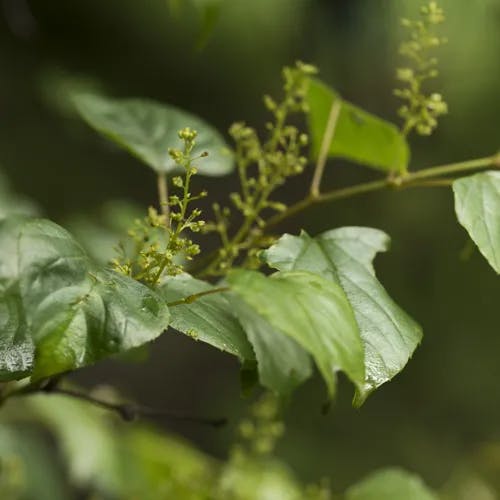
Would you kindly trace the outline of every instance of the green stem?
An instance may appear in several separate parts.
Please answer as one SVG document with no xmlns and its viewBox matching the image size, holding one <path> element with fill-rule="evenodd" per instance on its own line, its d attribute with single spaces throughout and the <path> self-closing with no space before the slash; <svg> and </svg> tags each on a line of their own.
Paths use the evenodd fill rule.
<svg viewBox="0 0 500 500">
<path fill-rule="evenodd" d="M 310 189 L 310 193 L 312 197 L 318 197 L 320 193 L 320 186 L 328 156 L 328 153 L 334 137 L 339 116 L 340 116 L 341 106 L 341 101 L 338 97 L 333 103 L 328 118 L 326 127 L 316 165 Z"/>
<path fill-rule="evenodd" d="M 190 304 L 203 297 L 209 295 L 221 293 L 229 291 L 231 289 L 228 287 L 218 287 L 220 288 L 215 288 L 194 294 L 188 296 L 183 298 L 166 304 L 169 307 L 173 307 L 185 304 Z"/>
<path fill-rule="evenodd" d="M 266 221 L 265 229 L 272 227 L 294 215 L 316 204 L 339 200 L 352 197 L 370 192 L 377 191 L 389 188 L 402 189 L 410 187 L 425 187 L 430 186 L 430 182 L 422 183 L 421 181 L 454 174 L 484 169 L 490 167 L 500 168 L 500 153 L 493 156 L 439 166 L 429 168 L 406 174 L 399 177 L 390 177 L 380 180 L 356 185 L 345 188 L 331 190 L 317 196 L 309 196 L 291 206 L 284 212 L 277 214 Z M 444 179 L 439 179 L 440 183 L 448 180 Z"/>
<path fill-rule="evenodd" d="M 160 171 L 157 178 L 157 184 L 160 207 L 162 213 L 165 217 L 167 227 L 169 227 L 170 221 L 169 212 L 168 193 L 168 189 L 166 173 Z"/>
</svg>

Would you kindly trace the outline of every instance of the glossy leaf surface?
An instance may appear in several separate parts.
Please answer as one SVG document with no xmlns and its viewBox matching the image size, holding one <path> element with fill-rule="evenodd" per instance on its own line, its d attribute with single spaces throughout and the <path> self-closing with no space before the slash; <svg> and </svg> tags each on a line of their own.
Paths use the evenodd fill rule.
<svg viewBox="0 0 500 500">
<path fill-rule="evenodd" d="M 356 404 L 361 404 L 369 393 L 395 376 L 406 364 L 422 337 L 421 329 L 391 298 L 377 279 L 372 264 L 376 253 L 387 250 L 390 238 L 384 233 L 375 229 L 359 227 L 345 227 L 327 232 L 313 238 L 304 233 L 299 236 L 285 235 L 272 247 L 263 253 L 263 257 L 269 265 L 282 271 L 304 270 L 316 273 L 340 284 L 352 306 L 364 345 L 365 355 L 366 378 L 363 386 L 357 393 Z"/>
<path fill-rule="evenodd" d="M 226 297 L 227 293 L 217 293 L 201 297 L 189 304 L 182 304 L 171 307 L 171 326 L 177 330 L 188 335 L 194 339 L 202 341 L 231 354 L 238 356 L 241 360 L 254 359 L 254 354 L 244 331 L 232 312 L 232 308 Z M 167 303 L 175 302 L 195 294 L 213 289 L 211 285 L 203 281 L 194 278 L 187 274 L 183 274 L 169 279 L 162 286 L 160 292 Z"/>
<path fill-rule="evenodd" d="M 284 334 L 263 317 L 257 313 L 241 299 L 232 294 L 230 298 L 231 305 L 246 333 L 255 353 L 260 383 L 277 394 L 286 397 L 312 374 L 312 369 L 310 357 L 306 351 L 292 338 Z"/>
<path fill-rule="evenodd" d="M 11 354 L 18 360 L 9 367 L 1 369 L 15 374 L 24 359 L 26 367 L 33 371 L 32 376 L 37 379 L 85 366 L 104 358 L 144 344 L 160 335 L 168 326 L 169 313 L 161 297 L 136 281 L 94 265 L 68 232 L 48 220 L 19 218 L 0 220 L 0 320 L 5 327 L 1 332 L 2 360 Z M 34 353 L 25 347 L 31 341 L 34 347 Z"/>
<path fill-rule="evenodd" d="M 312 355 L 327 385 L 329 396 L 333 397 L 336 386 L 336 372 L 342 370 L 360 390 L 364 379 L 364 360 L 362 343 L 352 310 L 342 289 L 335 283 L 310 272 L 291 272 L 277 273 L 269 278 L 255 271 L 236 270 L 229 274 L 229 281 L 235 293 L 239 296 L 254 310 L 279 331 L 293 339 Z"/>
</svg>

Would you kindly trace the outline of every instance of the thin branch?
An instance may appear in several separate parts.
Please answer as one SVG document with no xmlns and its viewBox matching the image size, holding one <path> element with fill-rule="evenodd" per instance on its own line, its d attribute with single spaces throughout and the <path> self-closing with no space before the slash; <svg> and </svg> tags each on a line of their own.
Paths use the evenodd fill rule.
<svg viewBox="0 0 500 500">
<path fill-rule="evenodd" d="M 227 418 L 207 418 L 175 411 L 168 410 L 156 409 L 131 403 L 113 403 L 106 400 L 95 397 L 87 393 L 79 391 L 73 389 L 57 387 L 56 385 L 49 384 L 42 386 L 27 386 L 17 391 L 11 393 L 3 400 L 15 397 L 27 396 L 39 393 L 60 395 L 74 398 L 115 413 L 126 421 L 134 421 L 141 417 L 158 418 L 163 418 L 194 422 L 200 424 L 215 427 L 221 427 L 227 423 Z"/>
<path fill-rule="evenodd" d="M 174 307 L 180 305 L 186 304 L 190 304 L 203 297 L 209 295 L 226 292 L 231 289 L 228 287 L 218 287 L 220 288 L 215 288 L 194 294 L 188 296 L 178 300 L 171 302 L 167 303 L 167 307 Z"/>
<path fill-rule="evenodd" d="M 164 418 L 179 420 L 189 421 L 205 425 L 216 427 L 221 427 L 227 423 L 227 419 L 223 418 L 211 418 L 201 417 L 174 411 L 157 409 L 147 407 L 130 403 L 114 403 L 101 399 L 95 397 L 85 393 L 70 389 L 55 388 L 49 393 L 62 395 L 81 400 L 110 411 L 117 413 L 124 421 L 132 421 L 141 417 Z"/>
<path fill-rule="evenodd" d="M 329 149 L 333 140 L 341 109 L 341 98 L 336 98 L 331 107 L 324 135 L 322 141 L 320 150 L 316 164 L 310 189 L 310 193 L 313 198 L 319 197 L 320 191 L 320 186 L 328 156 Z"/>
<path fill-rule="evenodd" d="M 279 213 L 268 219 L 265 225 L 265 230 L 273 227 L 292 216 L 305 210 L 316 204 L 324 203 L 352 197 L 371 192 L 390 188 L 395 189 L 402 189 L 416 187 L 426 187 L 430 185 L 427 179 L 431 179 L 448 175 L 476 171 L 491 167 L 500 168 L 500 153 L 493 156 L 424 169 L 403 175 L 399 177 L 389 177 L 376 181 L 354 185 L 346 188 L 336 189 L 323 193 L 316 197 L 310 195 L 302 200 L 289 207 L 285 212 Z M 443 183 L 447 179 L 439 179 L 439 183 Z"/>
</svg>

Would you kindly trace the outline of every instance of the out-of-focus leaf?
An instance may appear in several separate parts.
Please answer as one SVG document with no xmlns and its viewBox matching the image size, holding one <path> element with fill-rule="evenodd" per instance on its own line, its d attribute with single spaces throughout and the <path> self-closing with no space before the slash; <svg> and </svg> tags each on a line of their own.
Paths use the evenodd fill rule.
<svg viewBox="0 0 500 500">
<path fill-rule="evenodd" d="M 87 403 L 64 396 L 55 395 L 38 395 L 30 397 L 28 407 L 35 417 L 53 433 L 64 457 L 64 462 L 69 471 L 72 482 L 79 487 L 87 487 L 91 485 L 100 491 L 110 493 L 114 492 L 121 487 L 121 475 L 120 450 L 114 435 L 113 418 L 108 412 L 94 408 Z"/>
<path fill-rule="evenodd" d="M 196 340 L 200 340 L 228 353 L 235 355 L 242 360 L 251 360 L 255 357 L 244 331 L 232 312 L 232 308 L 224 292 L 204 296 L 191 303 L 178 305 L 170 308 L 171 316 L 170 326 Z M 169 279 L 160 287 L 160 292 L 167 303 L 178 301 L 195 294 L 213 289 L 214 287 L 208 283 L 194 278 L 187 274 L 183 274 Z"/>
<path fill-rule="evenodd" d="M 157 172 L 169 173 L 175 171 L 177 167 L 168 152 L 169 148 L 181 148 L 182 144 L 178 136 L 179 129 L 190 127 L 198 132 L 193 155 L 196 156 L 206 151 L 210 155 L 206 158 L 200 158 L 196 163 L 199 173 L 208 176 L 218 176 L 228 174 L 233 169 L 233 159 L 221 135 L 210 125 L 198 117 L 175 107 L 144 99 L 112 99 L 90 94 L 81 94 L 74 97 L 77 110 L 85 121 L 93 128 L 141 160 Z"/>
<path fill-rule="evenodd" d="M 276 500 L 300 500 L 304 499 L 304 495 L 300 487 L 290 473 L 282 464 L 272 461 L 256 462 L 249 460 L 239 460 L 231 462 L 225 467 L 219 483 L 216 498 L 236 500 L 259 500 L 263 499 Z"/>
<path fill-rule="evenodd" d="M 145 214 L 143 208 L 131 202 L 124 200 L 113 200 L 106 203 L 100 208 L 96 214 L 88 215 L 81 214 L 70 217 L 65 221 L 64 225 L 73 235 L 84 248 L 91 258 L 100 263 L 104 264 L 108 263 L 117 256 L 117 247 L 120 242 L 126 243 L 127 231 L 132 227 L 135 220 L 143 218 Z"/>
<path fill-rule="evenodd" d="M 25 404 L 33 417 L 48 428 L 55 437 L 74 485 L 85 488 L 94 493 L 126 500 L 140 498 L 146 500 L 156 500 L 165 498 L 193 500 L 210 500 L 216 476 L 216 462 L 185 442 L 158 431 L 135 424 L 123 423 L 114 415 L 83 402 L 63 396 L 54 394 L 33 396 Z"/>
<path fill-rule="evenodd" d="M 243 327 L 253 348 L 257 361 L 257 367 L 260 383 L 272 391 L 284 397 L 288 396 L 293 390 L 311 376 L 312 370 L 310 356 L 295 340 L 274 327 L 263 317 L 258 314 L 242 300 L 233 294 L 230 297 L 231 306 Z"/>
<path fill-rule="evenodd" d="M 1 171 L 0 174 L 0 219 L 4 218 L 11 215 L 38 215 L 39 210 L 33 202 L 24 197 L 13 192 L 12 188 L 11 188 L 7 179 Z"/>
<path fill-rule="evenodd" d="M 19 377 L 26 376 L 26 371 L 18 369 L 25 362 L 29 364 L 25 345 L 29 338 L 33 341 L 35 352 L 32 377 L 38 379 L 91 364 L 101 359 L 144 344 L 160 335 L 168 327 L 169 312 L 160 296 L 134 280 L 95 266 L 67 231 L 48 220 L 13 217 L 0 221 L 0 322 L 7 327 L 1 332 L 1 358 L 9 357 L 19 344 L 24 350 L 15 353 L 16 362 L 10 364 L 14 373 L 20 372 Z M 0 367 L 5 373 L 8 365 Z"/>
<path fill-rule="evenodd" d="M 65 482 L 57 463 L 53 459 L 50 446 L 44 440 L 41 434 L 32 429 L 28 429 L 21 425 L 6 424 L 0 423 L 0 499 L 5 500 L 31 499 L 44 500 L 71 500 L 73 497 L 66 488 Z"/>
<path fill-rule="evenodd" d="M 336 385 L 336 372 L 342 370 L 360 391 L 364 385 L 364 359 L 362 342 L 352 309 L 341 287 L 336 283 L 309 272 L 289 272 L 277 273 L 269 277 L 254 271 L 238 270 L 230 273 L 228 279 L 234 292 L 248 304 L 254 311 L 282 333 L 289 336 L 312 355 L 326 383 L 329 396 L 334 397 Z"/>
<path fill-rule="evenodd" d="M 388 172 L 405 172 L 409 161 L 409 149 L 405 139 L 395 125 L 379 118 L 344 100 L 333 90 L 319 80 L 311 79 L 307 99 L 309 110 L 308 114 L 313 156 L 317 157 L 319 153 L 327 125 L 331 109 L 335 100 L 341 99 L 340 113 L 336 125 L 334 137 L 328 151 L 329 157 L 336 157 L 345 158 L 369 167 Z"/>
<path fill-rule="evenodd" d="M 453 184 L 453 188 L 455 199 L 455 210 L 459 222 L 467 231 L 493 269 L 500 274 L 500 172 L 489 171 L 456 180 Z"/>
<path fill-rule="evenodd" d="M 273 246 L 262 254 L 265 261 L 272 267 L 282 271 L 301 270 L 310 271 L 339 283 L 343 289 L 353 309 L 364 345 L 366 378 L 363 388 L 358 391 L 355 402 L 358 406 L 365 400 L 369 393 L 392 378 L 403 369 L 422 337 L 421 329 L 391 298 L 375 276 L 372 261 L 377 253 L 387 250 L 390 238 L 383 232 L 372 228 L 354 227 L 345 227 L 325 232 L 313 239 L 304 232 L 299 237 L 286 234 Z"/>
<path fill-rule="evenodd" d="M 438 496 L 429 489 L 417 475 L 395 468 L 388 468 L 373 473 L 349 489 L 346 494 L 346 500 L 438 500 Z"/>
</svg>

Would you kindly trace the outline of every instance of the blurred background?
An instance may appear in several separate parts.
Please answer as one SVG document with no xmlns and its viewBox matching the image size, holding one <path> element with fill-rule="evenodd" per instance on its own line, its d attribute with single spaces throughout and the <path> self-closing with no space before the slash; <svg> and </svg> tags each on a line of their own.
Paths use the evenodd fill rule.
<svg viewBox="0 0 500 500">
<path fill-rule="evenodd" d="M 384 118 L 397 121 L 394 72 L 400 61 L 397 51 L 402 34 L 398 18 L 417 14 L 420 0 L 226 0 L 219 16 L 205 18 L 190 2 L 177 2 L 177 8 L 164 0 L 73 0 L 0 0 L 0 168 L 13 189 L 31 201 L 43 215 L 84 235 L 93 218 L 105 224 L 103 212 L 112 200 L 129 200 L 140 208 L 155 203 L 155 175 L 133 158 L 103 141 L 73 114 L 66 99 L 69 88 L 98 89 L 118 97 L 150 97 L 195 112 L 225 132 L 233 121 L 242 119 L 262 130 L 267 118 L 261 95 L 280 93 L 280 68 L 299 59 L 318 65 L 323 78 L 347 99 Z M 375 468 L 396 464 L 421 474 L 431 486 L 440 486 L 489 443 L 500 442 L 500 340 L 498 299 L 500 283 L 483 258 L 475 251 L 467 258 L 467 234 L 455 221 L 451 191 L 444 189 L 378 193 L 313 209 L 281 228 L 292 233 L 303 227 L 313 234 L 341 225 L 365 225 L 383 229 L 393 238 L 392 251 L 377 258 L 378 276 L 395 300 L 424 326 L 424 341 L 403 373 L 377 391 L 359 411 L 351 408 L 352 386 L 342 379 L 337 400 L 327 416 L 320 414 L 325 391 L 318 377 L 298 390 L 286 414 L 287 431 L 276 452 L 306 483 L 327 476 L 339 490 Z M 494 154 L 500 145 L 500 0 L 440 0 L 448 16 L 442 32 L 450 42 L 440 50 L 440 78 L 430 84 L 444 96 L 451 109 L 432 138 L 412 138 L 412 169 Z M 104 363 L 81 371 L 73 379 L 85 386 L 108 383 L 143 404 L 204 414 L 227 415 L 232 424 L 220 431 L 183 423 L 159 422 L 166 430 L 182 435 L 213 456 L 226 457 L 236 423 L 249 403 L 240 394 L 237 360 L 171 331 L 154 344 L 147 364 Z M 371 178 L 370 172 L 338 160 L 328 164 L 324 186 L 343 185 Z M 233 186 L 232 180 L 199 178 L 195 181 L 208 189 L 211 198 L 224 199 Z M 306 173 L 283 191 L 283 200 L 291 201 L 303 195 Z"/>
</svg>

